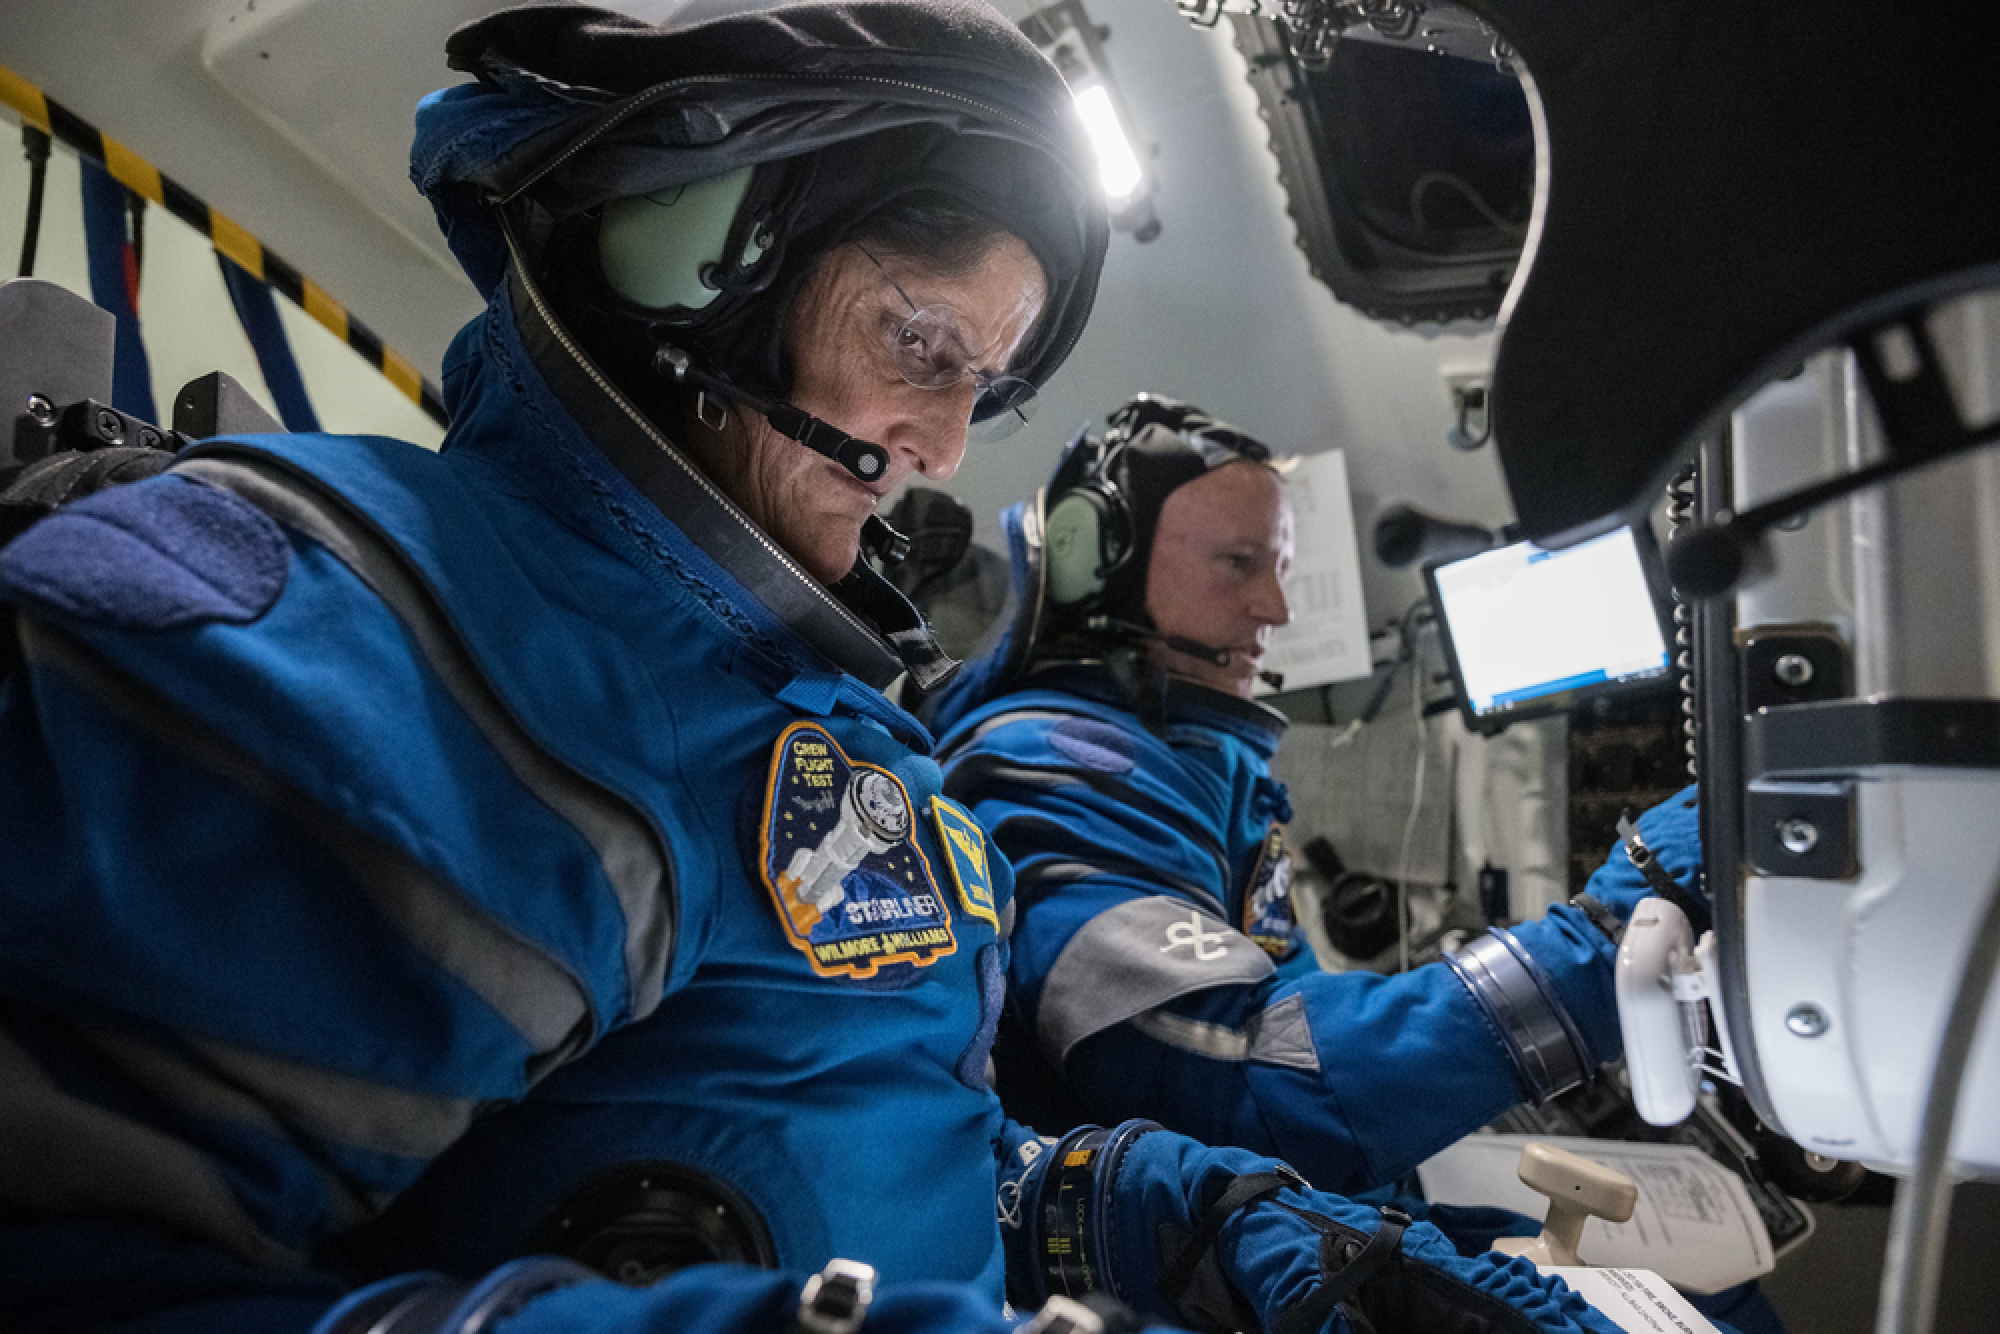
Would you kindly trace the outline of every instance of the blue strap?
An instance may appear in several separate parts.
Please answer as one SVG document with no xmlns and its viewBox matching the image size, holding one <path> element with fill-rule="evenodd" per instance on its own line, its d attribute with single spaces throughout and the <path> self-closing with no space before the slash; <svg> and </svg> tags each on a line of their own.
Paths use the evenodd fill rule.
<svg viewBox="0 0 2000 1334">
<path fill-rule="evenodd" d="M 841 708 L 876 725 L 924 755 L 934 748 L 933 736 L 915 717 L 887 700 L 883 695 L 843 672 L 800 670 L 775 690 L 776 698 L 791 707 L 818 717 L 831 717 Z"/>
<path fill-rule="evenodd" d="M 112 406 L 146 422 L 157 423 L 148 358 L 141 338 L 139 320 L 132 293 L 137 281 L 128 281 L 130 244 L 128 225 L 131 192 L 95 162 L 81 158 L 81 190 L 90 285 L 93 301 L 116 318 L 116 334 Z"/>
<path fill-rule="evenodd" d="M 821 717 L 830 717 L 840 696 L 841 673 L 801 671 L 775 692 L 778 700 L 796 709 Z"/>
<path fill-rule="evenodd" d="M 318 432 L 320 427 L 269 287 L 219 250 L 216 256 L 229 295 L 284 426 L 291 432 Z"/>
</svg>

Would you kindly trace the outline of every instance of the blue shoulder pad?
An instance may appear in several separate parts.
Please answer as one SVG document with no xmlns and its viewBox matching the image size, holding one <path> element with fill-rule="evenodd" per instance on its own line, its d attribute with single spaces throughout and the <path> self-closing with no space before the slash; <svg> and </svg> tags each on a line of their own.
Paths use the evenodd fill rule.
<svg viewBox="0 0 2000 1334">
<path fill-rule="evenodd" d="M 164 630 L 210 621 L 244 623 L 262 616 L 283 592 L 289 569 L 290 546 L 277 523 L 245 500 L 221 490 L 168 474 L 91 495 L 44 518 L 0 552 L 0 592 L 37 603 L 84 622 L 135 630 Z"/>
<path fill-rule="evenodd" d="M 1091 769 L 1112 774 L 1124 774 L 1135 766 L 1135 746 L 1129 733 L 1111 724 L 1090 718 L 1070 717 L 1056 722 L 1047 732 L 1047 740 L 1052 747 L 1071 761 Z"/>
</svg>

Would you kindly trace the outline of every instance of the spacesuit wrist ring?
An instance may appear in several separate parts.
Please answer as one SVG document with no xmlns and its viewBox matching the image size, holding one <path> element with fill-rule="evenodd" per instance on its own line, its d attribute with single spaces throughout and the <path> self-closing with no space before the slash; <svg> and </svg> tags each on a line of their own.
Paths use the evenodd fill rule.
<svg viewBox="0 0 2000 1334">
<path fill-rule="evenodd" d="M 1585 1040 L 1546 975 L 1525 948 L 1506 929 L 1495 927 L 1445 958 L 1496 1031 L 1523 1088 L 1538 1105 L 1588 1081 L 1595 1064 Z"/>
<path fill-rule="evenodd" d="M 1094 1186 L 1098 1157 L 1111 1133 L 1102 1127 L 1082 1127 L 1065 1136 L 1054 1148 L 1052 1164 L 1043 1180 L 1035 1207 L 1035 1238 L 1044 1297 L 1061 1296 L 1076 1297 L 1106 1286 L 1097 1257 L 1098 1244 Z"/>
<path fill-rule="evenodd" d="M 1103 1234 L 1120 1160 L 1135 1141 L 1160 1127 L 1154 1122 L 1133 1120 L 1112 1129 L 1090 1126 L 1071 1131 L 1052 1151 L 1053 1161 L 1039 1187 L 1034 1213 L 1034 1240 L 1044 1298 L 1060 1295 L 1076 1298 L 1095 1291 L 1119 1297 L 1115 1276 L 1110 1272 L 1107 1241 Z"/>
<path fill-rule="evenodd" d="M 858 1334 L 872 1300 L 876 1272 L 872 1265 L 834 1257 L 820 1272 L 808 1278 L 803 1286 L 791 1334 Z"/>
</svg>

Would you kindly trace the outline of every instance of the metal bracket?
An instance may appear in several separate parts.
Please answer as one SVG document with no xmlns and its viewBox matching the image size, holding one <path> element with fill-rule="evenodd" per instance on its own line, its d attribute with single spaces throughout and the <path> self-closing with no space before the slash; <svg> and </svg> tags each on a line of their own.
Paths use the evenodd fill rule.
<svg viewBox="0 0 2000 1334">
<path fill-rule="evenodd" d="M 1810 783 L 1782 783 L 1759 780 L 1749 784 L 1745 798 L 1745 851 L 1752 864 L 1764 875 L 1829 880 L 1848 880 L 1859 874 L 1854 784 L 1850 781 Z"/>
<path fill-rule="evenodd" d="M 1750 714 L 1762 708 L 1847 698 L 1853 694 L 1850 647 L 1833 626 L 1810 623 L 1759 627 L 1739 635 L 1743 710 Z"/>
</svg>

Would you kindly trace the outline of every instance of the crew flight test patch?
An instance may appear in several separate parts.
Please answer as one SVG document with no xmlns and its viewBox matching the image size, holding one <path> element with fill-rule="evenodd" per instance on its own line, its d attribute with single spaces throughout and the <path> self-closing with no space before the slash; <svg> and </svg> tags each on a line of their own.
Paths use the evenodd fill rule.
<svg viewBox="0 0 2000 1334">
<path fill-rule="evenodd" d="M 1291 894 L 1292 865 L 1281 826 L 1273 823 L 1263 840 L 1245 893 L 1242 912 L 1242 932 L 1274 959 L 1282 961 L 1292 956 L 1301 944 Z"/>
<path fill-rule="evenodd" d="M 881 767 L 851 761 L 831 735 L 816 724 L 801 721 L 786 728 L 774 747 L 762 824 L 759 868 L 789 942 L 803 953 L 817 974 L 900 983 L 899 975 L 931 964 L 957 950 L 949 907 L 915 834 L 915 810 L 901 781 Z"/>
</svg>

